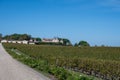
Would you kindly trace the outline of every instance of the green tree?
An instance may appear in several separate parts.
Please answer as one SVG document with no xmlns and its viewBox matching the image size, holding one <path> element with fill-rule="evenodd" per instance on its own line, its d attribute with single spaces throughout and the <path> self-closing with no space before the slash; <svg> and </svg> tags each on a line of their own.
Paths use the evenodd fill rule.
<svg viewBox="0 0 120 80">
<path fill-rule="evenodd" d="M 21 35 L 19 34 L 15 34 L 17 33 L 10 35 L 11 39 L 14 40 L 18 40 Z"/>
<path fill-rule="evenodd" d="M 64 39 L 66 38 L 62 39 L 63 41 L 63 45 L 71 45 L 71 43 L 69 39 Z"/>
<path fill-rule="evenodd" d="M 35 40 L 40 42 L 41 40 L 41 38 L 35 38 L 37 39 Z"/>
<path fill-rule="evenodd" d="M 81 41 L 77 44 L 80 46 L 90 46 L 90 44 L 86 41 Z"/>
<path fill-rule="evenodd" d="M 21 40 L 30 40 L 31 39 L 31 35 L 26 34 L 22 34 L 19 38 Z"/>
<path fill-rule="evenodd" d="M 16 34 L 7 35 L 3 37 L 3 39 L 10 40 L 30 40 L 31 39 L 31 35 L 25 34 L 18 34 L 14 33 Z"/>
<path fill-rule="evenodd" d="M 2 39 L 11 40 L 11 37 L 8 35 L 7 35 L 3 37 L 4 38 Z"/>
</svg>

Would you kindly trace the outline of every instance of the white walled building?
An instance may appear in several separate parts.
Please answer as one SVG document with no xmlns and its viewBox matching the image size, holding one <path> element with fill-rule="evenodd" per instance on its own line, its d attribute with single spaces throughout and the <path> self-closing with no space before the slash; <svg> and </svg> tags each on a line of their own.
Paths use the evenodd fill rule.
<svg viewBox="0 0 120 80">
<path fill-rule="evenodd" d="M 5 40 L 1 40 L 1 43 L 7 43 L 9 41 Z"/>
<path fill-rule="evenodd" d="M 17 43 L 17 41 L 13 40 L 15 41 L 11 41 L 11 43 Z"/>
<path fill-rule="evenodd" d="M 57 38 L 50 39 L 44 38 L 43 37 L 42 42 L 47 42 L 58 43 L 59 41 L 59 39 Z"/>
<path fill-rule="evenodd" d="M 59 42 L 58 38 L 54 38 L 52 41 L 52 42 L 57 43 Z"/>
<path fill-rule="evenodd" d="M 11 40 L 7 40 L 8 43 L 12 43 L 12 41 Z"/>
<path fill-rule="evenodd" d="M 18 44 L 22 44 L 24 42 L 21 41 L 17 41 Z"/>
<path fill-rule="evenodd" d="M 28 41 L 27 40 L 23 40 L 22 43 L 24 44 L 28 44 Z"/>
</svg>

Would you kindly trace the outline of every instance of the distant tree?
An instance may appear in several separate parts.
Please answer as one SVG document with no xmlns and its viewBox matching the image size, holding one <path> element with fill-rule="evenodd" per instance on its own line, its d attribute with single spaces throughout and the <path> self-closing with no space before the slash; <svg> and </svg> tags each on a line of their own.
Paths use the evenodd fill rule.
<svg viewBox="0 0 120 80">
<path fill-rule="evenodd" d="M 59 42 L 61 45 L 66 45 L 64 46 L 68 45 L 72 45 L 69 39 L 63 38 L 58 38 Z"/>
<path fill-rule="evenodd" d="M 30 40 L 31 39 L 31 35 L 25 34 L 18 34 L 14 33 L 16 34 L 7 35 L 3 37 L 3 39 L 10 40 Z"/>
<path fill-rule="evenodd" d="M 26 34 L 22 34 L 19 38 L 21 40 L 30 40 L 31 39 L 31 35 Z"/>
<path fill-rule="evenodd" d="M 21 35 L 19 34 L 15 34 L 17 33 L 10 35 L 11 39 L 14 40 L 18 40 Z"/>
<path fill-rule="evenodd" d="M 101 47 L 105 47 L 104 43 L 103 45 L 102 43 Z"/>
<path fill-rule="evenodd" d="M 35 40 L 40 42 L 41 40 L 41 38 L 35 38 L 37 39 Z"/>
<path fill-rule="evenodd" d="M 63 38 L 62 41 L 63 39 L 63 45 L 72 45 L 69 39 L 67 39 Z"/>
<path fill-rule="evenodd" d="M 8 35 L 7 35 L 3 37 L 4 38 L 2 39 L 11 40 L 11 37 Z"/>
<path fill-rule="evenodd" d="M 88 42 L 86 41 L 81 41 L 77 44 L 80 46 L 90 46 Z"/>
</svg>

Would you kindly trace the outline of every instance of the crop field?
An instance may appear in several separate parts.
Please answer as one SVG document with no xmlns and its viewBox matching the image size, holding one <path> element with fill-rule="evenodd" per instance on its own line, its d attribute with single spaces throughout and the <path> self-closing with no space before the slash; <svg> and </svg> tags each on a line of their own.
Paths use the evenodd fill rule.
<svg viewBox="0 0 120 80">
<path fill-rule="evenodd" d="M 89 75 L 92 75 L 105 80 L 120 80 L 120 48 L 118 47 L 81 47 L 63 46 L 56 46 L 38 45 L 33 45 L 15 44 L 4 44 L 5 48 L 10 49 L 16 49 L 26 54 L 27 55 L 31 56 L 32 58 L 45 60 L 50 66 L 55 65 L 53 66 L 58 66 L 66 69 L 71 70 L 82 73 Z"/>
</svg>

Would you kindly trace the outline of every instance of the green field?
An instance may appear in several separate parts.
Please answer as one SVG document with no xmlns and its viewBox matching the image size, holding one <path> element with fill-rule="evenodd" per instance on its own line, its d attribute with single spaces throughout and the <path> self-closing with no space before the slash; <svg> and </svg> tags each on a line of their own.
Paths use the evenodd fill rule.
<svg viewBox="0 0 120 80">
<path fill-rule="evenodd" d="M 61 46 L 57 46 L 33 45 L 14 44 L 4 44 L 5 48 L 8 49 L 16 49 L 29 56 L 35 59 L 40 59 L 46 61 L 46 64 L 50 66 L 55 66 L 64 68 L 68 70 L 71 70 L 82 73 L 89 75 L 92 75 L 101 78 L 105 80 L 119 80 L 120 78 L 120 48 L 118 47 L 79 47 Z M 65 79 L 60 79 L 63 80 Z"/>
</svg>

